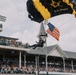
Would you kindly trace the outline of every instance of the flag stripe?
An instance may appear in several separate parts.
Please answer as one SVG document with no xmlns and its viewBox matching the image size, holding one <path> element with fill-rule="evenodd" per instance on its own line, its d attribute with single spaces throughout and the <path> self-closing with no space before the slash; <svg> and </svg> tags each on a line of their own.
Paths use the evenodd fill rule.
<svg viewBox="0 0 76 75">
<path fill-rule="evenodd" d="M 59 36 L 60 34 L 54 31 L 52 33 Z"/>
<path fill-rule="evenodd" d="M 55 33 L 52 33 L 52 36 L 56 38 L 56 40 L 59 36 Z"/>
<path fill-rule="evenodd" d="M 52 33 L 57 33 L 55 34 L 59 35 L 59 32 L 58 32 L 54 30 Z"/>
<path fill-rule="evenodd" d="M 59 32 L 57 28 L 53 29 L 59 33 Z"/>
</svg>

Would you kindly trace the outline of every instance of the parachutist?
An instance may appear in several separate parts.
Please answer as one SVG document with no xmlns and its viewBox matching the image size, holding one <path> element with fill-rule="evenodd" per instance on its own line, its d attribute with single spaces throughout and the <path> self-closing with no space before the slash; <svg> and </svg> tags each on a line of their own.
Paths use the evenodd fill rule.
<svg viewBox="0 0 76 75">
<path fill-rule="evenodd" d="M 45 41 L 41 38 L 39 38 L 39 42 L 36 41 L 37 44 L 36 44 L 29 46 L 34 48 L 32 49 L 35 49 L 37 47 L 43 47 L 45 42 L 47 41 Z"/>
</svg>

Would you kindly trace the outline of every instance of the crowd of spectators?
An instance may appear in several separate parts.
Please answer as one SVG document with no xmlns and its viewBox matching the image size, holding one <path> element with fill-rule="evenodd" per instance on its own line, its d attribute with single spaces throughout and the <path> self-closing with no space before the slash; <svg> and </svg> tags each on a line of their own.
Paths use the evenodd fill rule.
<svg viewBox="0 0 76 75">
<path fill-rule="evenodd" d="M 34 74 L 35 72 L 33 68 L 33 66 L 32 68 L 29 64 L 27 67 L 22 66 L 20 69 L 18 66 L 14 65 L 10 66 L 12 65 L 8 65 L 4 64 L 2 65 L 0 65 L 0 74 Z"/>
<path fill-rule="evenodd" d="M 0 63 L 0 74 L 35 74 L 37 71 L 42 72 L 46 72 L 46 67 L 44 66 L 39 66 L 39 70 L 38 67 L 37 69 L 35 65 L 27 65 L 26 67 L 22 66 L 20 69 L 17 65 L 13 65 L 3 64 L 1 65 Z M 49 66 L 48 68 L 48 72 L 63 72 L 70 73 L 74 72 L 75 74 L 76 72 L 75 68 L 72 72 L 72 70 L 73 69 L 67 68 L 65 70 L 65 72 L 63 68 L 59 67 L 53 67 Z"/>
<path fill-rule="evenodd" d="M 16 47 L 29 48 L 30 47 L 29 43 L 23 43 L 20 41 L 12 40 L 8 40 L 0 39 L 0 45 L 11 46 Z"/>
<path fill-rule="evenodd" d="M 48 72 L 59 72 L 72 73 L 76 73 L 76 69 L 74 69 L 73 72 L 71 68 L 65 68 L 65 71 L 64 68 L 60 67 L 48 67 Z M 41 67 L 40 66 L 39 71 L 46 71 L 46 67 Z"/>
</svg>

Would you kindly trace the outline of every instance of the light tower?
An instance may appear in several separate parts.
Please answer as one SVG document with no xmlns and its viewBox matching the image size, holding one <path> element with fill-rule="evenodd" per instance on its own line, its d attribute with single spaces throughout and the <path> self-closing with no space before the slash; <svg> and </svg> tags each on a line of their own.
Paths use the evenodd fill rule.
<svg viewBox="0 0 76 75">
<path fill-rule="evenodd" d="M 1 15 L 0 16 L 0 21 L 6 22 L 4 21 L 6 21 L 6 17 Z M 0 32 L 3 31 L 3 26 L 1 22 L 0 25 Z"/>
<path fill-rule="evenodd" d="M 3 29 L 3 26 L 4 25 L 0 24 L 0 33 Z"/>
</svg>

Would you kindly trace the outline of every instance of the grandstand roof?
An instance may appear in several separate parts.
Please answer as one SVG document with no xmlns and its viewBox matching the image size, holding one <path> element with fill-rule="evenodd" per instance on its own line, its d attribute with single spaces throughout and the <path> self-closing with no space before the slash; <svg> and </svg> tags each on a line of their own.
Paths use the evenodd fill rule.
<svg viewBox="0 0 76 75">
<path fill-rule="evenodd" d="M 0 36 L 0 38 L 2 38 L 14 40 L 18 40 L 18 38 L 7 37 L 5 36 Z"/>
<path fill-rule="evenodd" d="M 46 50 L 47 48 L 47 52 L 48 56 L 51 56 L 62 57 L 74 59 L 76 59 L 76 52 L 64 51 L 61 49 L 59 45 L 54 45 L 46 47 L 48 48 L 44 47 L 43 48 L 37 47 L 35 50 L 31 48 L 24 48 L 14 47 L 10 46 L 0 45 L 0 49 L 6 49 L 11 50 L 24 51 L 29 54 L 40 55 L 46 55 Z"/>
<path fill-rule="evenodd" d="M 48 56 L 58 56 L 58 57 L 65 57 L 65 58 L 68 58 L 68 56 L 62 51 L 62 49 L 57 45 L 48 46 L 47 48 L 46 47 L 40 48 L 38 47 L 35 50 L 34 49 L 30 49 L 30 51 L 26 51 L 28 54 L 36 54 L 36 55 L 46 55 L 46 52 Z M 53 51 L 55 51 L 53 52 Z M 54 52 L 56 52 L 54 53 Z"/>
<path fill-rule="evenodd" d="M 41 48 L 37 47 L 35 50 L 31 48 L 30 51 L 26 51 L 27 53 L 32 54 L 45 55 L 46 54 L 45 51 L 46 47 Z M 47 54 L 55 47 L 53 46 L 49 47 L 51 46 L 47 47 Z"/>
<path fill-rule="evenodd" d="M 64 51 L 66 55 L 70 58 L 76 59 L 76 52 Z"/>
<path fill-rule="evenodd" d="M 52 51 L 56 49 L 56 50 L 60 52 L 61 55 L 59 56 L 63 55 L 63 57 L 72 58 L 72 59 L 76 59 L 76 52 L 64 51 L 61 49 L 59 45 L 51 45 L 53 46 L 48 46 L 47 48 L 47 52 L 48 56 L 52 56 Z M 42 55 L 46 55 L 46 49 L 45 51 L 46 47 L 43 48 L 36 48 L 35 50 L 31 49 L 29 50 L 31 51 L 25 51 L 29 54 L 33 54 Z M 58 55 L 53 54 L 56 56 Z"/>
</svg>

